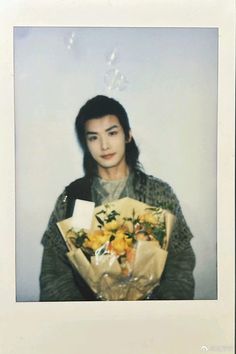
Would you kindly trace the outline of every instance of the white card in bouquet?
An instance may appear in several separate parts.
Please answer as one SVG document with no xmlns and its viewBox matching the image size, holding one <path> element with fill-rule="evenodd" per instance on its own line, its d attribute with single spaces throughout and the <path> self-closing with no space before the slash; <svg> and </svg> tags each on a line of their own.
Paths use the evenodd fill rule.
<svg viewBox="0 0 236 354">
<path fill-rule="evenodd" d="M 91 227 L 92 220 L 95 206 L 95 203 L 93 202 L 76 199 L 73 213 L 72 218 L 72 227 L 75 229 L 79 229 L 83 228 L 86 229 L 90 229 Z"/>
</svg>

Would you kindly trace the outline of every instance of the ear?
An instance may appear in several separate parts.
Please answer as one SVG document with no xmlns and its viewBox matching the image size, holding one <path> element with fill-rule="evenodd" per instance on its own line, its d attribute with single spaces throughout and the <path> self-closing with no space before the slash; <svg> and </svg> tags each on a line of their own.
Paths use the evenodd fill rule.
<svg viewBox="0 0 236 354">
<path fill-rule="evenodd" d="M 130 129 L 127 139 L 126 137 L 126 143 L 130 143 L 130 142 L 132 139 L 132 133 Z"/>
</svg>

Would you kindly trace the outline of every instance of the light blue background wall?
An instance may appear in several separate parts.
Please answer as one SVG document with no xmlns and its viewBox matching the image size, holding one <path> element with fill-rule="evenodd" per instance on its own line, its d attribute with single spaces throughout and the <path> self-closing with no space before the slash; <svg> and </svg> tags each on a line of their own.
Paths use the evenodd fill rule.
<svg viewBox="0 0 236 354">
<path fill-rule="evenodd" d="M 15 115 L 16 137 L 16 279 L 17 301 L 38 301 L 39 293 L 39 276 L 43 249 L 40 242 L 56 199 L 66 185 L 83 174 L 81 166 L 82 156 L 74 134 L 74 121 L 80 107 L 87 99 L 99 94 L 106 94 L 119 100 L 127 110 L 135 138 L 141 150 L 141 160 L 147 172 L 164 180 L 172 186 L 178 196 L 187 221 L 195 237 L 192 242 L 198 262 L 194 273 L 196 281 L 196 299 L 217 299 L 217 269 L 216 199 L 217 105 L 217 46 L 218 34 L 216 29 L 184 28 L 21 28 L 17 27 L 14 32 L 15 70 Z"/>
</svg>

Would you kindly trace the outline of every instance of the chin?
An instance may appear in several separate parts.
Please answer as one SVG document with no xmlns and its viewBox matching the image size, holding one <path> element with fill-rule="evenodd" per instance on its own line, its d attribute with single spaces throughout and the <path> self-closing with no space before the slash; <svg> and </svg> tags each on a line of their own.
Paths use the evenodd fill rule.
<svg viewBox="0 0 236 354">
<path fill-rule="evenodd" d="M 103 167 L 101 168 L 106 168 L 107 169 L 117 167 L 118 164 L 104 164 L 99 166 Z"/>
<path fill-rule="evenodd" d="M 99 165 L 103 168 L 109 169 L 110 168 L 114 168 L 118 166 L 119 166 L 119 161 L 115 161 L 111 162 L 112 161 L 105 163 L 104 162 Z"/>
</svg>

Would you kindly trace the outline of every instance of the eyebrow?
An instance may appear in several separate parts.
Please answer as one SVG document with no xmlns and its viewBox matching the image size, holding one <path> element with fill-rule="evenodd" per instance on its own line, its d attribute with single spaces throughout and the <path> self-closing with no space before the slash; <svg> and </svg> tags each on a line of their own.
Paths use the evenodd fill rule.
<svg viewBox="0 0 236 354">
<path fill-rule="evenodd" d="M 105 131 L 108 132 L 114 129 L 115 128 L 119 128 L 119 126 L 117 125 L 112 125 L 112 126 L 106 129 Z M 95 132 L 89 131 L 85 133 L 87 134 L 85 135 L 93 135 L 91 134 L 96 135 L 99 133 Z"/>
</svg>

